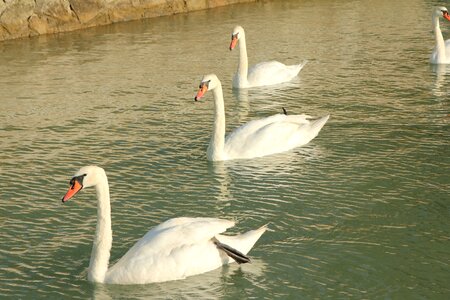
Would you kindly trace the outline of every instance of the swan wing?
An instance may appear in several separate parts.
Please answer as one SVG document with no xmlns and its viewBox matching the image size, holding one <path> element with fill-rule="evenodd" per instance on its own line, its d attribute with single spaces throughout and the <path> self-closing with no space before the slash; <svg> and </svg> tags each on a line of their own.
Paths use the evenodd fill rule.
<svg viewBox="0 0 450 300">
<path fill-rule="evenodd" d="M 445 60 L 439 60 L 438 51 L 438 50 L 437 46 L 434 47 L 432 51 L 432 53 L 430 57 L 430 62 L 435 64 L 442 63 L 446 64 L 450 64 L 450 39 L 449 39 L 445 41 Z"/>
<path fill-rule="evenodd" d="M 240 127 L 227 137 L 225 144 L 225 151 L 229 159 L 258 157 L 275 153 L 283 152 L 307 143 L 315 137 L 328 119 L 328 116 L 312 121 L 308 120 L 312 117 L 305 115 L 287 115 L 279 114 L 264 119 L 252 121 Z M 320 120 L 320 124 L 316 123 Z"/>
<path fill-rule="evenodd" d="M 250 121 L 244 124 L 237 128 L 226 137 L 225 144 L 233 143 L 232 141 L 252 134 L 256 131 L 265 126 L 268 124 L 281 121 L 285 119 L 287 115 L 281 114 L 277 114 L 264 118 Z"/>
<path fill-rule="evenodd" d="M 215 236 L 226 231 L 226 229 L 235 225 L 234 221 L 211 218 L 174 218 L 161 224 L 151 230 L 143 237 L 112 267 L 108 271 L 105 281 L 111 283 L 139 283 L 156 282 L 179 279 L 211 270 L 219 267 L 222 263 L 221 255 L 212 241 Z"/>
<path fill-rule="evenodd" d="M 265 118 L 254 120 L 242 125 L 234 130 L 233 132 L 229 134 L 226 138 L 225 144 L 234 143 L 234 140 L 243 138 L 243 137 L 252 135 L 257 131 L 266 126 L 270 124 L 287 121 L 294 122 L 301 124 L 306 124 L 310 122 L 307 120 L 313 117 L 304 114 L 300 115 L 293 115 L 277 114 Z"/>
<path fill-rule="evenodd" d="M 269 85 L 276 84 L 288 81 L 297 76 L 301 69 L 302 69 L 306 62 L 300 64 L 288 66 L 284 64 L 277 61 L 271 61 L 267 62 L 262 62 L 255 65 L 249 68 L 248 73 L 248 78 L 247 78 L 249 86 L 256 86 Z"/>
<path fill-rule="evenodd" d="M 450 39 L 446 40 L 445 42 L 446 56 L 449 61 L 450 61 Z"/>
</svg>

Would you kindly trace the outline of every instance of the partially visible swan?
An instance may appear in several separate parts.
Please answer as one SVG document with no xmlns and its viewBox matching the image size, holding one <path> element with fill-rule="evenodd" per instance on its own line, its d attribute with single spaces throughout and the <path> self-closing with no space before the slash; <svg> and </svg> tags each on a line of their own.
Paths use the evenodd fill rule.
<svg viewBox="0 0 450 300">
<path fill-rule="evenodd" d="M 446 40 L 445 43 L 440 27 L 439 22 L 439 18 L 442 17 L 450 21 L 450 16 L 446 7 L 434 7 L 432 16 L 433 26 L 433 30 L 435 34 L 436 45 L 432 53 L 430 58 L 430 62 L 434 64 L 450 64 L 450 39 Z"/>
<path fill-rule="evenodd" d="M 199 87 L 199 91 L 195 97 L 196 101 L 203 97 L 207 90 L 212 90 L 214 99 L 214 126 L 212 135 L 207 152 L 207 159 L 213 161 L 220 161 L 224 160 L 254 158 L 286 151 L 299 146 L 304 145 L 316 137 L 329 118 L 329 115 L 313 120 L 307 115 L 294 115 L 278 114 L 261 119 L 251 121 L 243 125 L 236 129 L 225 138 L 225 113 L 223 95 L 221 83 L 215 74 L 211 74 L 203 77 Z"/>
<path fill-rule="evenodd" d="M 239 40 L 239 63 L 237 72 L 234 76 L 232 84 L 233 88 L 246 88 L 276 84 L 288 81 L 296 77 L 306 63 L 306 60 L 300 64 L 287 66 L 281 63 L 276 61 L 262 62 L 253 66 L 249 70 L 248 65 L 248 60 L 246 47 L 245 30 L 240 26 L 236 26 L 233 30 L 231 39 L 230 50 L 233 50 L 238 42 Z"/>
<path fill-rule="evenodd" d="M 70 188 L 62 199 L 63 203 L 67 201 L 83 188 L 92 186 L 96 188 L 98 204 L 98 211 L 96 233 L 93 245 L 88 273 L 88 280 L 93 282 L 119 284 L 140 284 L 182 279 L 186 277 L 210 271 L 234 261 L 241 263 L 250 262 L 246 255 L 268 227 L 264 226 L 258 229 L 234 236 L 220 235 L 234 225 L 234 221 L 212 218 L 175 218 L 166 221 L 151 230 L 143 237 L 112 267 L 108 269 L 108 265 L 112 243 L 111 214 L 108 180 L 105 172 L 102 168 L 94 166 L 87 166 L 80 169 L 70 181 Z"/>
</svg>

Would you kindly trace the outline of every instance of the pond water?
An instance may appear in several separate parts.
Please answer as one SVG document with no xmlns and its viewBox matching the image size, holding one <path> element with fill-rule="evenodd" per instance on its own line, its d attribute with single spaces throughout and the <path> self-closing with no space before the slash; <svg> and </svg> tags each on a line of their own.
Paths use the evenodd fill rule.
<svg viewBox="0 0 450 300">
<path fill-rule="evenodd" d="M 343 1 L 265 1 L 89 29 L 83 31 L 1 42 L 0 52 L 0 295 L 17 298 L 72 298 L 195 299 L 354 298 L 441 299 L 450 297 L 449 110 L 450 67 L 432 67 L 427 60 L 435 43 L 431 30 L 431 8 L 435 1 Z M 263 235 L 250 253 L 252 264 L 232 265 L 179 281 L 144 285 L 118 286 L 89 283 L 86 278 L 96 221 L 95 191 L 89 189 L 62 206 L 60 201 L 75 170 L 92 163 L 106 169 L 111 188 L 113 241 L 111 261 L 117 261 L 147 230 L 174 216 L 209 216 L 238 220 L 237 227 L 230 232 L 240 232 L 268 223 L 271 230 Z M 209 163 L 205 156 L 212 128 L 213 95 L 208 93 L 202 102 L 192 101 L 201 78 L 207 73 L 216 73 L 223 83 L 228 132 L 244 122 L 281 112 L 283 106 L 290 114 L 332 115 L 318 136 L 306 146 L 284 153 L 256 159 Z M 228 50 L 232 28 L 239 23 L 245 28 L 250 64 L 274 59 L 289 65 L 309 60 L 299 76 L 287 84 L 239 91 L 231 90 L 231 79 L 237 67 L 238 52 Z M 450 38 L 450 23 L 440 23 L 445 37 Z"/>
</svg>

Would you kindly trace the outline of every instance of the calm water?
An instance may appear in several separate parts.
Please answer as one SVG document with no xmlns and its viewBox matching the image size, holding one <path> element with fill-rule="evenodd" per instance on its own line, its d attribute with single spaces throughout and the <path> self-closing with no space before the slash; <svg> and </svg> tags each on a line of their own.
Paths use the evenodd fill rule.
<svg viewBox="0 0 450 300">
<path fill-rule="evenodd" d="M 432 68 L 427 61 L 434 43 L 430 18 L 433 1 L 323 1 L 277 1 L 242 5 L 92 29 L 84 31 L 0 43 L 0 295 L 17 298 L 181 298 L 204 299 L 343 298 L 448 299 L 450 295 L 449 113 L 450 67 Z M 75 170 L 90 163 L 104 167 L 109 177 L 112 199 L 113 236 L 112 261 L 118 260 L 148 229 L 173 216 L 212 216 L 239 220 L 235 233 L 270 222 L 270 229 L 250 253 L 254 263 L 240 267 L 233 265 L 181 281 L 135 286 L 112 286 L 88 283 L 86 276 L 96 219 L 95 193 L 90 189 L 63 206 L 60 201 Z M 290 152 L 252 160 L 208 163 L 205 156 L 212 125 L 212 94 L 199 103 L 192 101 L 201 77 L 207 73 L 217 73 L 224 87 L 228 131 L 249 120 L 281 112 L 283 106 L 291 113 L 332 116 L 316 139 L 306 146 Z M 237 92 L 231 89 L 231 78 L 237 66 L 238 53 L 228 51 L 231 29 L 238 23 L 246 29 L 250 63 L 273 59 L 289 64 L 309 60 L 298 79 L 280 86 Z M 441 23 L 445 37 L 450 38 L 450 25 Z"/>
</svg>

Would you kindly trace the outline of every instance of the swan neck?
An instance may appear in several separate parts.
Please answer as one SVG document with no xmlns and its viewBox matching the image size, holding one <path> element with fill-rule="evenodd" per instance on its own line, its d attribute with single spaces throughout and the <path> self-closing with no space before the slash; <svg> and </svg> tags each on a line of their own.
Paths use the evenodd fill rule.
<svg viewBox="0 0 450 300">
<path fill-rule="evenodd" d="M 433 30 L 435 35 L 436 47 L 437 60 L 440 61 L 445 61 L 446 52 L 444 39 L 442 33 L 440 29 L 439 20 L 439 15 L 437 14 L 433 14 Z"/>
<path fill-rule="evenodd" d="M 246 40 L 245 33 L 241 32 L 243 33 L 239 39 L 239 61 L 237 73 L 238 73 L 240 81 L 242 81 L 242 83 L 246 83 L 247 82 L 248 70 L 248 58 L 246 46 Z"/>
<path fill-rule="evenodd" d="M 433 25 L 433 29 L 438 28 L 439 30 L 440 26 L 439 23 L 439 19 L 440 15 L 437 13 L 433 13 L 432 18 Z"/>
<path fill-rule="evenodd" d="M 112 246 L 111 210 L 110 202 L 109 185 L 106 176 L 105 174 L 102 182 L 97 185 L 96 188 L 98 202 L 97 203 L 97 220 L 96 231 L 91 256 L 88 274 L 88 281 L 103 283 L 105 280 L 105 276 L 107 272 L 110 255 L 110 251 Z"/>
<path fill-rule="evenodd" d="M 218 160 L 224 160 L 224 154 L 225 132 L 225 113 L 223 95 L 222 87 L 219 81 L 217 86 L 212 90 L 214 99 L 214 120 L 213 131 L 207 153 L 208 159 L 213 161 Z"/>
</svg>

